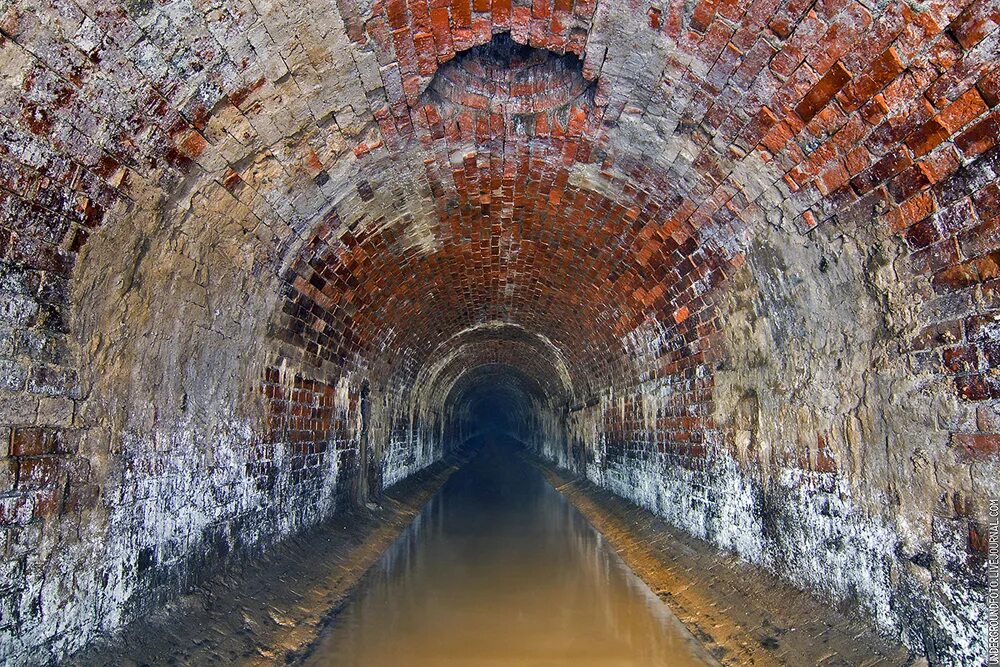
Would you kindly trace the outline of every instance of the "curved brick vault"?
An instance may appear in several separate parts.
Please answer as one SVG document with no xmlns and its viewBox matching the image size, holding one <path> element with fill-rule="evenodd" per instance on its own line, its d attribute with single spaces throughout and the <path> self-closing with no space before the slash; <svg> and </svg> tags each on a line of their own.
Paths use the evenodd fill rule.
<svg viewBox="0 0 1000 667">
<path fill-rule="evenodd" d="M 886 633 L 939 664 L 972 664 L 984 656 L 986 497 L 998 494 L 998 356 L 1000 16 L 991 0 L 680 2 L 533 0 L 223 2 L 91 0 L 12 1 L 0 7 L 0 434 L 0 658 L 14 664 L 62 657 L 164 603 L 219 566 L 260 551 L 422 468 L 477 431 L 477 419 L 493 405 L 531 448 L 703 538 L 836 603 L 848 601 Z"/>
</svg>

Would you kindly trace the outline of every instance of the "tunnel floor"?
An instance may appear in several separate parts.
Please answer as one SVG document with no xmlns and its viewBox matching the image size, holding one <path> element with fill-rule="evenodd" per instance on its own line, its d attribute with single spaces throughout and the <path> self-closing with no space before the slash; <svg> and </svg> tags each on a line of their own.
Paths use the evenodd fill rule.
<svg viewBox="0 0 1000 667">
<path fill-rule="evenodd" d="M 451 478 L 370 571 L 305 664 L 314 666 L 477 665 L 655 665 L 669 667 L 716 664 L 661 600 L 638 578 L 575 507 L 509 445 L 490 444 Z"/>
<path fill-rule="evenodd" d="M 710 665 L 714 659 L 725 665 L 883 665 L 889 667 L 915 664 L 904 647 L 875 634 L 867 621 L 841 613 L 765 571 L 670 527 L 660 518 L 570 472 L 558 469 L 522 450 L 491 446 L 461 449 L 386 490 L 378 505 L 339 514 L 315 529 L 277 545 L 266 556 L 223 571 L 159 611 L 73 656 L 69 663 L 80 667 L 141 664 L 265 666 L 279 664 L 394 666 L 399 665 Z"/>
</svg>

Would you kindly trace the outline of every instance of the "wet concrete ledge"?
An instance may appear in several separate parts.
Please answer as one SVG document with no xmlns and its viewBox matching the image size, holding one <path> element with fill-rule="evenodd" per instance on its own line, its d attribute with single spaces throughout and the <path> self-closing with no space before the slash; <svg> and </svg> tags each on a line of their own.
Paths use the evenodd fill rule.
<svg viewBox="0 0 1000 667">
<path fill-rule="evenodd" d="M 577 507 L 623 558 L 723 665 L 814 665 L 828 667 L 843 665 L 878 666 L 927 665 L 924 658 L 912 656 L 905 647 L 873 632 L 870 621 L 833 609 L 759 567 L 753 566 L 677 530 L 652 513 L 572 473 L 558 468 L 541 459 L 529 457 L 553 486 Z"/>
<path fill-rule="evenodd" d="M 302 535 L 291 538 L 271 550 L 263 560 L 225 571 L 147 618 L 134 622 L 114 637 L 100 640 L 67 661 L 73 665 L 258 665 L 295 664 L 301 660 L 347 602 L 349 595 L 368 570 L 443 484 L 468 458 L 458 453 L 415 474 L 388 489 L 377 509 L 341 513 Z"/>
</svg>

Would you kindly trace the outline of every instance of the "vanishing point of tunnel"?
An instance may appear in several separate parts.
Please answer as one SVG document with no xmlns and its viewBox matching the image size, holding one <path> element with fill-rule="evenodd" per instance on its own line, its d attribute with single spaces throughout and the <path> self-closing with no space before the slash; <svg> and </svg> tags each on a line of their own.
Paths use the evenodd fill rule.
<svg viewBox="0 0 1000 667">
<path fill-rule="evenodd" d="M 1000 665 L 1000 2 L 976 0 L 0 0 L 0 664 L 477 666 L 598 665 L 973 666 Z"/>
</svg>

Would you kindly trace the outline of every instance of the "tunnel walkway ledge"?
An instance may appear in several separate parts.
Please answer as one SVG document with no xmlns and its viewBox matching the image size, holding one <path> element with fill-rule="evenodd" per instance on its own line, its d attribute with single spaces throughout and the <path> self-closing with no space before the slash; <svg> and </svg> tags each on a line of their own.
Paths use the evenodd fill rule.
<svg viewBox="0 0 1000 667">
<path fill-rule="evenodd" d="M 831 608 L 766 571 L 742 561 L 676 529 L 651 513 L 575 474 L 527 452 L 523 456 L 542 472 L 550 484 L 570 501 L 605 538 L 629 566 L 647 584 L 715 658 L 725 665 L 804 665 L 915 666 L 927 664 L 925 658 L 913 656 L 905 647 L 877 634 L 865 620 Z"/>
<path fill-rule="evenodd" d="M 154 614 L 129 625 L 116 637 L 100 640 L 70 658 L 66 663 L 76 666 L 165 664 L 178 665 L 267 665 L 300 663 L 343 607 L 362 577 L 396 538 L 410 524 L 446 480 L 470 458 L 469 452 L 458 451 L 386 489 L 377 509 L 342 512 L 313 529 L 289 539 L 268 552 L 263 559 L 218 574 L 192 592 L 173 601 Z"/>
</svg>

